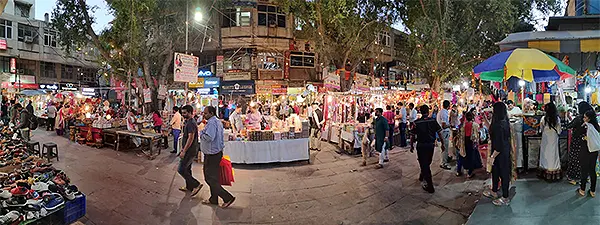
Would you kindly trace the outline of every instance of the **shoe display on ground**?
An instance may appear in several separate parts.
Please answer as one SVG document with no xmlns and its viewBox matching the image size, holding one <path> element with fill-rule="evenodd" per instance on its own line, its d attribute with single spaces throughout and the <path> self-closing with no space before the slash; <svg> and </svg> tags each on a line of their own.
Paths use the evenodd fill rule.
<svg viewBox="0 0 600 225">
<path fill-rule="evenodd" d="M 46 196 L 44 196 L 44 199 L 42 204 L 45 209 L 49 211 L 55 210 L 56 209 L 62 206 L 64 203 L 63 197 L 59 194 L 53 193 L 53 194 Z"/>
</svg>

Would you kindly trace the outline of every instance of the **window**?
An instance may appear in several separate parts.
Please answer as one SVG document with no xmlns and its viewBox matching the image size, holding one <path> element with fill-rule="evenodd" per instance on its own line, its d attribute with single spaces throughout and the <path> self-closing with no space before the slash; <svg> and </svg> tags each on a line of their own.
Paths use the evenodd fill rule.
<svg viewBox="0 0 600 225">
<path fill-rule="evenodd" d="M 291 52 L 290 57 L 290 67 L 307 67 L 314 68 L 315 66 L 315 55 L 314 53 L 302 52 Z"/>
<path fill-rule="evenodd" d="M 0 19 L 0 37 L 2 38 L 11 39 L 12 37 L 12 21 L 11 21 Z"/>
<path fill-rule="evenodd" d="M 378 34 L 377 39 L 377 43 L 380 45 L 387 46 L 391 46 L 390 36 L 388 32 L 382 32 Z"/>
<path fill-rule="evenodd" d="M 18 26 L 18 41 L 22 42 L 38 44 L 38 40 L 36 37 L 36 31 L 38 28 L 19 23 Z"/>
<path fill-rule="evenodd" d="M 246 11 L 242 11 L 242 9 L 240 8 L 236 8 L 235 10 L 224 13 L 223 18 L 223 23 L 222 27 L 226 27 L 245 26 L 250 26 L 251 20 L 251 12 Z"/>
<path fill-rule="evenodd" d="M 258 25 L 260 26 L 279 27 L 285 28 L 286 26 L 286 17 L 285 13 L 281 12 L 279 8 L 275 6 L 259 5 L 257 6 L 258 14 Z"/>
<path fill-rule="evenodd" d="M 69 79 L 73 80 L 76 78 L 75 73 L 73 66 L 67 65 L 61 65 L 61 79 Z"/>
<path fill-rule="evenodd" d="M 8 57 L 0 57 L 0 72 L 10 73 L 10 58 Z"/>
<path fill-rule="evenodd" d="M 54 63 L 46 62 L 40 62 L 40 67 L 41 77 L 54 78 L 56 78 L 55 65 Z"/>
<path fill-rule="evenodd" d="M 44 31 L 44 45 L 46 46 L 57 47 L 56 37 L 56 33 L 57 32 L 46 29 Z"/>
<path fill-rule="evenodd" d="M 29 19 L 31 6 L 32 5 L 23 3 L 18 2 L 15 1 L 15 11 L 14 15 L 24 17 Z"/>
<path fill-rule="evenodd" d="M 36 66 L 36 61 L 30 60 L 21 59 L 17 59 L 17 63 L 16 61 L 17 66 L 17 70 L 19 74 L 26 75 L 31 75 L 35 76 L 36 75 L 35 73 L 37 65 Z"/>
<path fill-rule="evenodd" d="M 80 76 L 79 80 L 89 83 L 95 83 L 96 73 L 97 75 L 97 69 L 93 68 L 82 68 L 80 74 L 79 72 Z"/>
</svg>

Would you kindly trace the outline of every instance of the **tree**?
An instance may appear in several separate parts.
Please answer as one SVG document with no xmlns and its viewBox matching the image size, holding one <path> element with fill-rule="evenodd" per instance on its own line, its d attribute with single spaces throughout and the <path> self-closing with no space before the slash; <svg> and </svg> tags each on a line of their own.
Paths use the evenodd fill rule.
<svg viewBox="0 0 600 225">
<path fill-rule="evenodd" d="M 294 15 L 297 22 L 296 38 L 308 40 L 314 45 L 320 61 L 324 66 L 333 65 L 339 69 L 354 70 L 361 60 L 372 57 L 371 48 L 375 41 L 378 33 L 386 29 L 399 18 L 397 9 L 401 8 L 397 0 L 316 0 L 312 1 L 300 0 L 281 0 L 279 2 L 283 10 Z M 347 80 L 340 76 L 340 81 L 343 91 L 350 89 L 352 79 Z"/>
<path fill-rule="evenodd" d="M 91 45 L 95 47 L 100 53 L 99 63 L 108 64 L 113 70 L 112 75 L 124 79 L 128 73 L 116 71 L 116 68 L 122 68 L 132 74 L 138 85 L 143 84 L 152 90 L 152 99 L 151 110 L 157 109 L 157 94 L 158 84 L 165 84 L 172 81 L 172 71 L 168 71 L 172 65 L 174 51 L 184 49 L 185 41 L 185 31 L 186 11 L 186 1 L 134 0 L 106 0 L 114 19 L 109 28 L 98 34 L 91 28 L 95 20 L 93 16 L 94 8 L 87 5 L 85 0 L 58 0 L 52 14 L 52 27 L 58 31 L 61 46 L 68 52 Z M 190 28 L 190 38 L 201 32 Z M 139 78 L 135 75 L 140 67 L 143 72 L 143 77 Z M 191 43 L 192 50 L 198 43 Z"/>
<path fill-rule="evenodd" d="M 560 9 L 560 2 L 556 0 L 489 0 L 471 1 L 449 0 L 403 0 L 401 12 L 403 22 L 410 32 L 409 41 L 412 49 L 403 49 L 415 53 L 410 65 L 426 78 L 433 89 L 439 91 L 443 82 L 452 80 L 460 77 L 467 76 L 476 64 L 499 51 L 495 43 L 503 39 L 505 35 L 517 31 L 533 30 L 532 20 L 534 22 L 532 10 L 537 9 L 544 13 Z"/>
</svg>

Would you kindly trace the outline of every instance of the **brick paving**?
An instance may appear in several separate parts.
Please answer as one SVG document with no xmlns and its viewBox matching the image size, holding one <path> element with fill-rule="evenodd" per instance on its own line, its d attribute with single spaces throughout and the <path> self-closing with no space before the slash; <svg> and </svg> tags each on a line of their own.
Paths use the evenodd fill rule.
<svg viewBox="0 0 600 225">
<path fill-rule="evenodd" d="M 377 170 L 372 167 L 378 159 L 371 157 L 368 167 L 359 167 L 361 157 L 336 154 L 332 145 L 324 144 L 325 150 L 311 153 L 311 163 L 303 162 L 260 165 L 234 165 L 236 182 L 230 187 L 225 187 L 238 198 L 231 208 L 221 209 L 200 204 L 201 199 L 209 198 L 207 186 L 202 189 L 199 197 L 194 198 L 176 189 L 185 183 L 176 171 L 178 158 L 166 151 L 151 161 L 131 151 L 115 151 L 109 148 L 97 149 L 71 142 L 50 132 L 36 130 L 32 139 L 43 143 L 51 141 L 58 144 L 60 152 L 60 161 L 52 161 L 56 167 L 65 170 L 72 180 L 87 196 L 87 216 L 80 221 L 86 224 L 254 224 L 439 224 L 447 225 L 464 224 L 476 205 L 485 180 L 488 176 L 479 171 L 476 178 L 469 180 L 463 177 L 455 177 L 453 172 L 440 169 L 436 163 L 432 165 L 436 194 L 426 194 L 417 180 L 419 171 L 416 155 L 399 148 L 390 151 L 390 161 L 385 168 Z M 200 164 L 194 164 L 193 171 L 196 178 L 204 183 Z M 436 154 L 435 162 L 439 162 L 439 154 Z"/>
</svg>

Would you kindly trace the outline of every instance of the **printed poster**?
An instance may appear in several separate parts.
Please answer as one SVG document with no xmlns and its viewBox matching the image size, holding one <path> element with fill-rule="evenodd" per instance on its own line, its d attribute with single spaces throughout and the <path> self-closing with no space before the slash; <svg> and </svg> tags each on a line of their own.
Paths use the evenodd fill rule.
<svg viewBox="0 0 600 225">
<path fill-rule="evenodd" d="M 181 53 L 174 53 L 174 82 L 197 82 L 198 66 L 198 57 Z"/>
</svg>

